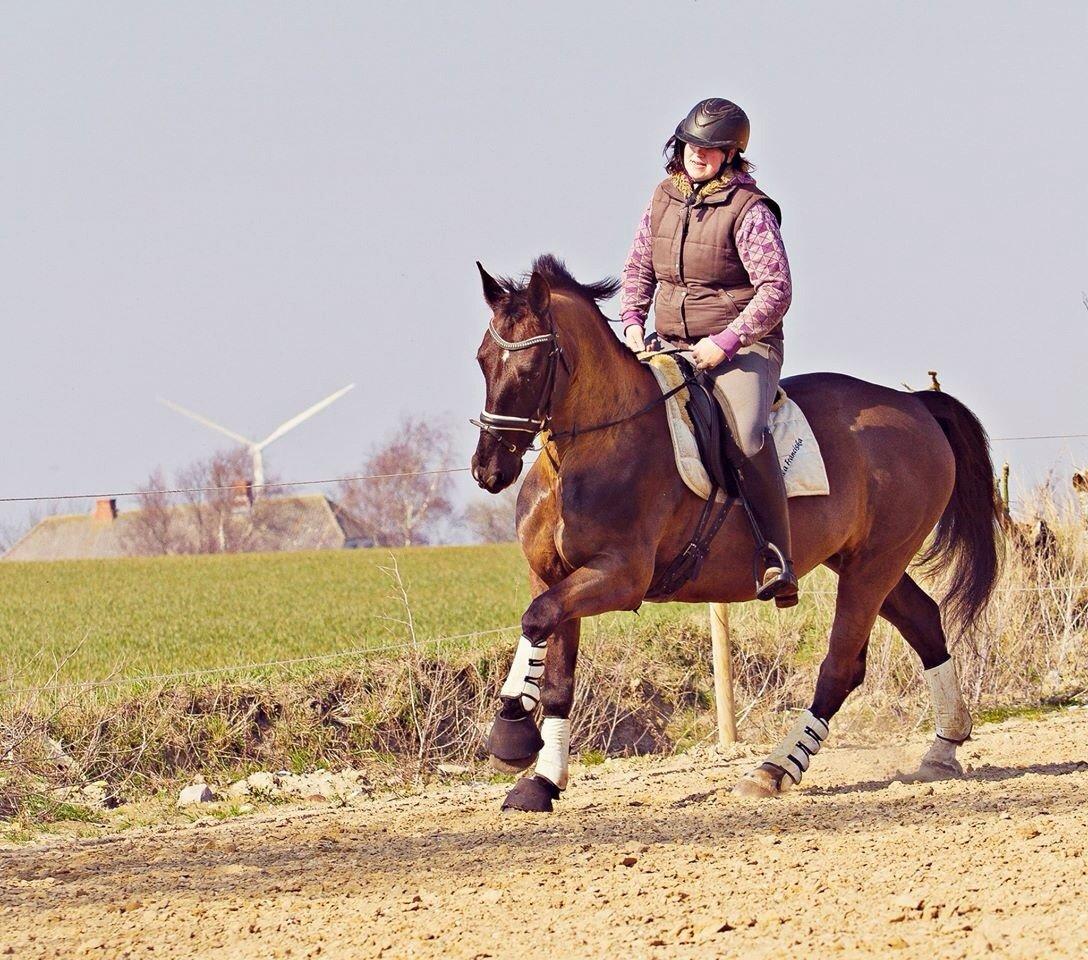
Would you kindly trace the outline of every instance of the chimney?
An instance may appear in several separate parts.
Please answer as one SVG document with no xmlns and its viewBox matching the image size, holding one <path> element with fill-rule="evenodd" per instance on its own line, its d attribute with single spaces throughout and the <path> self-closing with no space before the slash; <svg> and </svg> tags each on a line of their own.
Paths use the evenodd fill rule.
<svg viewBox="0 0 1088 960">
<path fill-rule="evenodd" d="M 118 512 L 116 499 L 112 498 L 101 498 L 96 501 L 92 516 L 93 522 L 110 522 L 116 518 Z"/>
<path fill-rule="evenodd" d="M 238 480 L 231 484 L 230 495 L 231 507 L 236 510 L 241 509 L 246 509 L 252 506 L 254 501 L 254 490 L 252 482 L 248 480 Z"/>
</svg>

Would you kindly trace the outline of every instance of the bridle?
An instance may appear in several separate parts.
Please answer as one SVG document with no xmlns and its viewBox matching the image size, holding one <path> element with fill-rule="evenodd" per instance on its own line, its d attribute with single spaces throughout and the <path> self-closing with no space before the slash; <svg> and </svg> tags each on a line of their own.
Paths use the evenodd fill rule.
<svg viewBox="0 0 1088 960">
<path fill-rule="evenodd" d="M 549 311 L 548 316 L 550 332 L 518 341 L 508 341 L 499 334 L 491 320 L 488 326 L 488 333 L 492 340 L 505 351 L 515 352 L 552 343 L 552 350 L 548 353 L 544 387 L 533 416 L 527 417 L 498 414 L 485 410 L 481 412 L 479 419 L 471 419 L 470 423 L 493 438 L 509 452 L 515 455 L 519 453 L 518 445 L 501 436 L 503 431 L 526 433 L 530 435 L 530 439 L 545 430 L 552 417 L 551 408 L 558 368 L 560 361 L 569 377 L 570 368 L 559 341 L 558 331 Z"/>
<path fill-rule="evenodd" d="M 520 456 L 524 454 L 515 443 L 507 440 L 500 434 L 504 431 L 530 434 L 529 446 L 533 437 L 545 430 L 552 418 L 551 408 L 559 362 L 569 376 L 571 372 L 569 364 L 560 344 L 558 331 L 549 311 L 548 318 L 550 332 L 518 341 L 508 341 L 495 330 L 493 322 L 489 322 L 488 333 L 492 340 L 506 351 L 514 352 L 550 343 L 554 345 L 547 359 L 548 364 L 544 388 L 533 417 L 524 417 L 498 414 L 485 410 L 481 412 L 479 419 L 470 419 L 470 423 L 491 437 L 510 453 Z M 639 417 L 694 383 L 694 379 L 685 376 L 679 385 L 661 394 L 634 412 L 608 421 L 581 428 L 574 426 L 569 430 L 550 432 L 549 440 L 565 437 L 574 438 L 578 435 L 602 430 Z"/>
</svg>

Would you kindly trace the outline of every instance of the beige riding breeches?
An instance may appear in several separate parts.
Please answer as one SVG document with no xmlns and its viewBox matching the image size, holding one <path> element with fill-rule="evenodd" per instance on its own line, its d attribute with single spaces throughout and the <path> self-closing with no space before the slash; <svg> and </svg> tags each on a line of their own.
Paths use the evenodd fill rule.
<svg viewBox="0 0 1088 960">
<path fill-rule="evenodd" d="M 776 340 L 764 340 L 740 349 L 732 360 L 726 361 L 707 372 L 714 379 L 716 392 L 727 401 L 726 414 L 730 427 L 742 454 L 746 457 L 754 456 L 762 448 L 772 406 L 778 387 L 783 360 L 782 343 Z M 673 343 L 682 349 L 690 349 L 690 345 L 680 342 Z"/>
</svg>

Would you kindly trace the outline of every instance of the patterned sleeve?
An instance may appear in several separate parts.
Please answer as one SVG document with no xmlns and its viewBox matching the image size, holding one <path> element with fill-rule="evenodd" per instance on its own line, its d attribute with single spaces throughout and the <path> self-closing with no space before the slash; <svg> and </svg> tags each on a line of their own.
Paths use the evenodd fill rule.
<svg viewBox="0 0 1088 960">
<path fill-rule="evenodd" d="M 792 282 L 789 264 L 777 220 L 766 204 L 761 201 L 752 205 L 739 226 L 736 235 L 738 253 L 756 291 L 752 300 L 726 330 L 712 338 L 731 358 L 740 347 L 758 341 L 778 325 L 788 310 L 792 297 Z"/>
<path fill-rule="evenodd" d="M 652 261 L 651 200 L 641 219 L 622 272 L 621 319 L 624 329 L 633 324 L 645 325 L 656 284 Z"/>
</svg>

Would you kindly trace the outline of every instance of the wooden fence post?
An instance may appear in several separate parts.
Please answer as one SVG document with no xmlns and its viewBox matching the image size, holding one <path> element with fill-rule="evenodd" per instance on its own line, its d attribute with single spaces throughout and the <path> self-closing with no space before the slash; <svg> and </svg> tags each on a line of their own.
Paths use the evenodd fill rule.
<svg viewBox="0 0 1088 960">
<path fill-rule="evenodd" d="M 728 613 L 728 606 L 723 603 L 710 603 L 710 614 L 712 649 L 712 659 L 719 746 L 725 748 L 737 743 L 737 735 Z"/>
<path fill-rule="evenodd" d="M 1011 508 L 1009 496 L 1010 465 L 1007 461 L 1003 465 L 1000 480 L 998 484 L 998 492 L 1005 521 L 1011 521 Z"/>
</svg>

